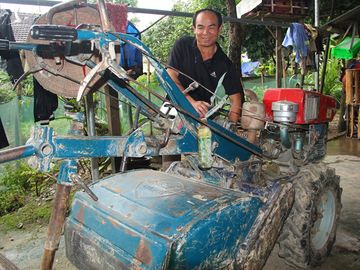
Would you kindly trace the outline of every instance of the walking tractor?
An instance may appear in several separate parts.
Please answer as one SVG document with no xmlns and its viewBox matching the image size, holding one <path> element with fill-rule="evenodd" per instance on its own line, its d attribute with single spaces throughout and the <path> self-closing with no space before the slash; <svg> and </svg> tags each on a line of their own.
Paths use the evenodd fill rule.
<svg viewBox="0 0 360 270">
<path fill-rule="evenodd" d="M 18 43 L 1 40 L 1 50 L 25 50 L 33 74 L 45 88 L 57 94 L 82 100 L 106 83 L 137 108 L 133 129 L 125 136 L 82 136 L 84 115 L 74 112 L 71 132 L 66 136 L 59 136 L 47 125 L 37 125 L 31 138 L 26 145 L 0 152 L 0 162 L 29 157 L 41 171 L 48 171 L 53 160 L 61 160 L 56 193 L 41 265 L 41 269 L 51 269 L 62 232 L 64 233 L 67 258 L 79 269 L 261 269 L 276 243 L 279 243 L 279 254 L 288 264 L 300 268 L 308 268 L 320 264 L 330 252 L 334 242 L 341 206 L 341 192 L 338 175 L 320 161 L 326 154 L 327 128 L 336 111 L 335 99 L 319 93 L 300 89 L 267 89 L 261 104 L 253 92 L 246 90 L 246 101 L 242 107 L 241 122 L 235 127 L 220 115 L 226 99 L 216 92 L 210 113 L 202 119 L 169 76 L 163 64 L 157 60 L 143 43 L 130 35 L 114 32 L 108 18 L 104 1 L 98 1 L 98 9 L 77 0 L 56 6 L 38 20 L 31 30 L 28 43 Z M 159 82 L 165 93 L 165 98 L 137 82 L 118 64 L 119 48 L 122 44 L 130 44 L 142 53 L 152 65 Z M 88 186 L 82 182 L 77 166 L 80 158 L 122 157 L 121 172 L 111 175 Z M 156 156 L 182 156 L 164 171 L 147 169 L 126 170 L 128 161 L 133 158 L 150 158 Z M 147 136 L 138 120 L 141 113 L 158 131 L 158 135 Z M 80 184 L 84 191 L 77 191 L 67 218 L 66 216 L 70 191 L 73 184 Z M 136 90 L 135 84 L 150 92 L 155 97 L 151 99 Z M 75 17 L 77 24 L 69 26 L 67 19 Z M 155 98 L 161 101 L 162 106 L 157 105 Z"/>
</svg>

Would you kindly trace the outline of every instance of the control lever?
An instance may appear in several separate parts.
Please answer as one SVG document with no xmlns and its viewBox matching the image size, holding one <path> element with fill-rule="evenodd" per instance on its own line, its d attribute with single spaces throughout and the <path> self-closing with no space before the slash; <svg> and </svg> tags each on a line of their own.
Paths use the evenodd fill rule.
<svg viewBox="0 0 360 270">
<path fill-rule="evenodd" d="M 199 83 L 195 81 L 191 83 L 183 92 L 183 94 L 187 94 L 189 92 L 194 90 L 199 87 Z"/>
<path fill-rule="evenodd" d="M 208 118 L 216 112 L 226 104 L 228 103 L 227 99 L 228 97 L 226 94 L 225 96 L 221 98 L 222 99 L 206 113 L 204 118 Z"/>
<path fill-rule="evenodd" d="M 77 174 L 70 174 L 70 177 L 74 184 L 78 186 L 79 186 L 84 189 L 84 190 L 94 201 L 98 201 L 98 198 L 94 193 L 81 179 Z"/>
</svg>

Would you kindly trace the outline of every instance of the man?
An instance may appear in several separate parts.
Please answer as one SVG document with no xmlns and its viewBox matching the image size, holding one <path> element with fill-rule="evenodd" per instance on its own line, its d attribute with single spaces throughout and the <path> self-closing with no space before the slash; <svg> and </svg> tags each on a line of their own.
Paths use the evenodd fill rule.
<svg viewBox="0 0 360 270">
<path fill-rule="evenodd" d="M 222 18 L 220 13 L 211 9 L 203 9 L 196 12 L 193 17 L 193 30 L 196 37 L 184 37 L 177 40 L 172 50 L 169 61 L 169 65 L 189 76 L 213 92 L 214 92 L 217 86 L 219 79 L 225 74 L 224 79 L 222 83 L 225 89 L 226 93 L 230 97 L 231 107 L 228 117 L 230 121 L 235 122 L 239 121 L 243 91 L 240 80 L 240 73 L 221 49 L 217 41 L 222 29 Z M 209 109 L 212 94 L 201 86 L 187 93 L 186 96 L 194 108 L 199 114 L 203 118 Z M 193 81 L 173 69 L 168 68 L 168 72 L 170 76 L 180 89 L 184 91 Z"/>
</svg>

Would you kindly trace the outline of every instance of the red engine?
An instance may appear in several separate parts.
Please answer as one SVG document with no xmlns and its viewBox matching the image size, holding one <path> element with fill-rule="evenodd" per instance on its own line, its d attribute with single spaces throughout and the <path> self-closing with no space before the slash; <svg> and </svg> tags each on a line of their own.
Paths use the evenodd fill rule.
<svg viewBox="0 0 360 270">
<path fill-rule="evenodd" d="M 334 98 L 316 92 L 308 91 L 296 88 L 290 88 L 288 89 L 281 88 L 277 89 L 267 89 L 264 95 L 263 101 L 265 108 L 265 114 L 268 119 L 274 120 L 273 109 L 273 102 L 283 101 L 296 103 L 298 106 L 296 116 L 296 120 L 293 124 L 313 124 L 331 122 L 336 112 L 336 101 Z"/>
</svg>

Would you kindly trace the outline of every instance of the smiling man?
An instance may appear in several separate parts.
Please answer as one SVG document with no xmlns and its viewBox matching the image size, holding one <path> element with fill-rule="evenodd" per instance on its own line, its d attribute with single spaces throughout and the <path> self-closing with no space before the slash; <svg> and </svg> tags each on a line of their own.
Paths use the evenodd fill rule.
<svg viewBox="0 0 360 270">
<path fill-rule="evenodd" d="M 210 106 L 210 99 L 218 84 L 220 78 L 225 74 L 224 79 L 222 83 L 225 89 L 226 94 L 230 96 L 231 108 L 229 114 L 229 120 L 233 122 L 237 122 L 240 116 L 240 112 L 243 95 L 243 91 L 240 79 L 240 73 L 222 50 L 217 42 L 219 36 L 222 29 L 222 17 L 220 13 L 211 9 L 206 8 L 196 12 L 193 17 L 193 30 L 196 37 L 184 37 L 177 40 L 170 55 L 169 65 L 175 69 L 168 68 L 168 72 L 170 76 L 183 92 L 193 81 L 177 71 L 179 71 L 189 76 L 211 91 L 210 92 L 200 86 L 196 89 L 187 93 L 186 96 L 194 108 L 199 113 L 200 117 L 204 117 Z"/>
</svg>

